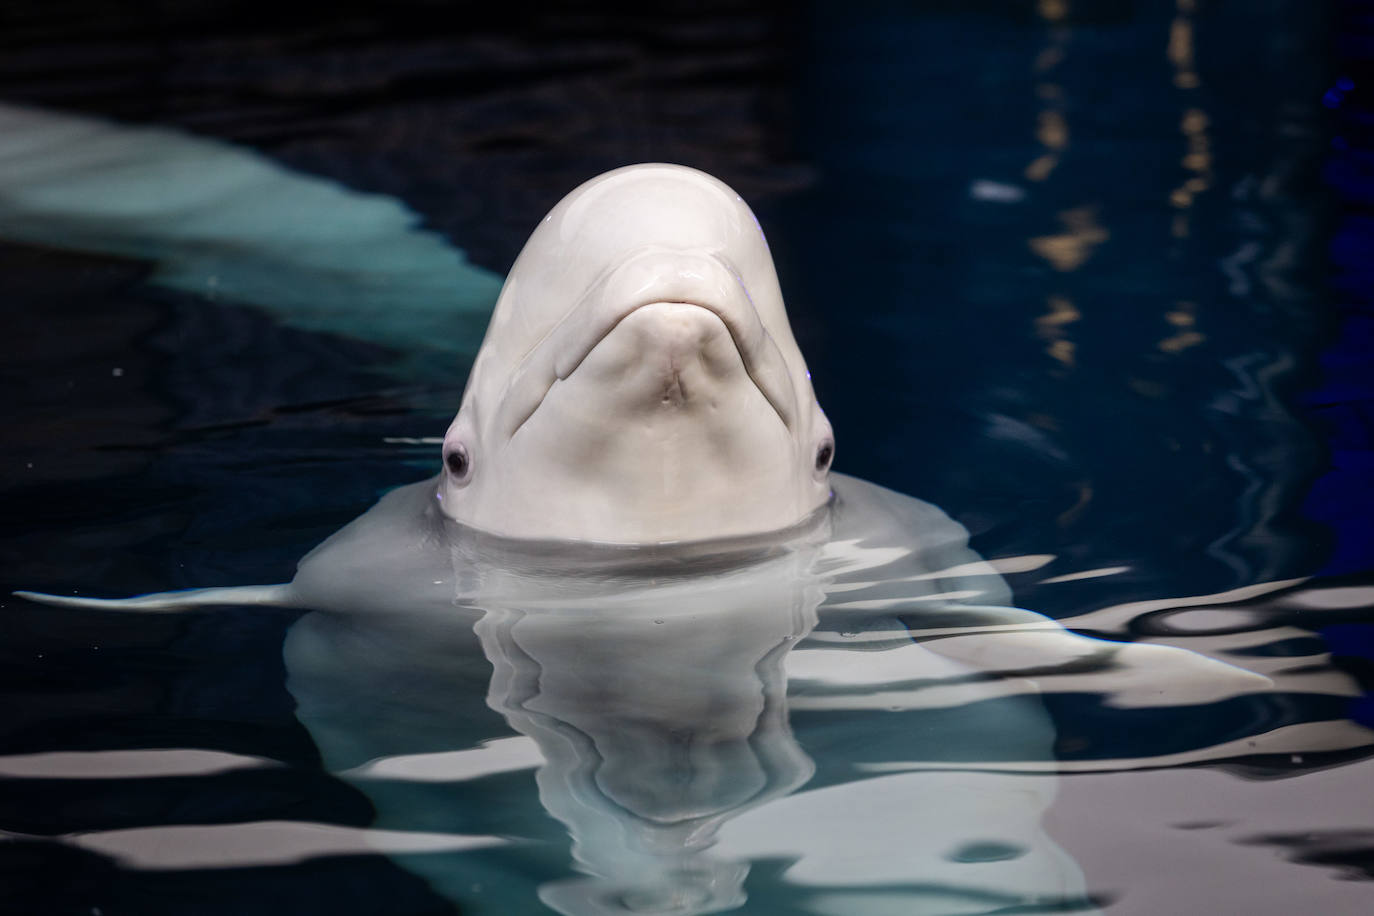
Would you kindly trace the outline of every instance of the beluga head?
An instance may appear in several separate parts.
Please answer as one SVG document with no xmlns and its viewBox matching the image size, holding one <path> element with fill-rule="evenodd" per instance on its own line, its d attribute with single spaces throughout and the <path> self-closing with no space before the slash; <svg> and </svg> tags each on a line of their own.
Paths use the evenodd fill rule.
<svg viewBox="0 0 1374 916">
<path fill-rule="evenodd" d="M 446 516 L 479 529 L 508 537 L 560 539 L 625 544 L 653 544 L 752 535 L 788 528 L 804 520 L 827 501 L 834 436 L 816 400 L 788 321 L 769 249 L 753 213 L 733 190 L 707 174 L 680 166 L 653 164 L 621 168 L 594 178 L 568 194 L 536 227 L 505 282 L 457 414 L 445 437 L 437 498 Z"/>
</svg>

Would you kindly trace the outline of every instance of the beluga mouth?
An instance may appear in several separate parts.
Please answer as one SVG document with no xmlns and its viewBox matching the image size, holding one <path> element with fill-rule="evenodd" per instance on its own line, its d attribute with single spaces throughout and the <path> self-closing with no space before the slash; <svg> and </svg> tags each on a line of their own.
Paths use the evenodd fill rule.
<svg viewBox="0 0 1374 916">
<path fill-rule="evenodd" d="M 575 189 L 537 226 L 506 281 L 457 415 L 444 440 L 445 466 L 436 492 L 444 515 L 496 534 L 616 543 L 652 543 L 732 537 L 789 528 L 826 501 L 833 440 L 790 330 L 769 252 L 755 218 L 739 197 L 714 178 L 684 167 L 646 164 L 610 172 Z"/>
</svg>

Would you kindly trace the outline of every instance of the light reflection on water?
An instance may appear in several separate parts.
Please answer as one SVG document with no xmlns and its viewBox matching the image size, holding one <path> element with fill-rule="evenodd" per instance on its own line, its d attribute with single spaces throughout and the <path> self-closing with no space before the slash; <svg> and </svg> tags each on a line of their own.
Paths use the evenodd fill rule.
<svg viewBox="0 0 1374 916">
<path fill-rule="evenodd" d="M 1325 534 L 1298 516 L 1299 493 L 1324 462 L 1317 437 L 1292 408 L 1291 390 L 1305 381 L 1318 341 L 1319 199 L 1309 178 L 1322 149 L 1316 116 L 1321 80 L 1307 58 L 1320 50 L 1319 20 L 1285 7 L 1245 20 L 1180 2 L 1164 10 L 1040 3 L 1035 27 L 992 16 L 909 16 L 885 3 L 875 21 L 824 15 L 807 69 L 808 151 L 823 164 L 820 182 L 788 215 L 808 222 L 790 300 L 801 324 L 840 301 L 866 303 L 853 328 L 831 322 L 811 364 L 819 392 L 848 447 L 847 470 L 935 501 L 968 524 L 982 553 L 994 555 L 1051 551 L 1084 567 L 1132 564 L 1134 595 L 1202 593 L 1309 573 L 1320 566 Z M 1273 52 L 1241 78 L 1233 57 L 1245 34 Z M 1084 610 L 1038 590 L 1020 600 L 1061 617 Z M 882 83 L 899 88 L 884 95 L 885 119 L 854 103 Z M 870 393 L 884 391 L 913 429 L 891 432 L 890 401 Z M 961 75 L 960 90 L 931 88 L 950 71 Z M 965 48 L 961 64 L 939 49 Z"/>
</svg>

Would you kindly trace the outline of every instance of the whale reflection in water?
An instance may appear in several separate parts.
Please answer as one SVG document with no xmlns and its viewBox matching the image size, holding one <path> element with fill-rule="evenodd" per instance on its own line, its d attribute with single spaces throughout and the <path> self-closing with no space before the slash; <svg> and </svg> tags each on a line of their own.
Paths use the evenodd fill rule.
<svg viewBox="0 0 1374 916">
<path fill-rule="evenodd" d="M 1046 624 L 1045 618 L 1002 606 L 1008 596 L 999 576 L 967 549 L 965 531 L 932 507 L 849 478 L 836 477 L 836 504 L 780 539 L 747 539 L 673 548 L 552 547 L 502 540 L 435 519 L 448 536 L 430 538 L 435 566 L 416 594 L 392 594 L 373 606 L 351 557 L 417 495 L 400 491 L 304 562 L 296 583 L 303 604 L 322 609 L 296 624 L 285 646 L 290 690 L 327 763 L 374 799 L 380 829 L 476 832 L 548 840 L 549 826 L 510 783 L 511 769 L 537 764 L 538 804 L 566 829 L 579 878 L 548 860 L 557 842 L 514 844 L 477 855 L 401 857 L 448 896 L 471 906 L 472 888 L 501 886 L 504 874 L 552 872 L 537 893 L 547 906 L 566 914 L 628 912 L 707 913 L 742 905 L 750 861 L 798 837 L 744 826 L 723 843 L 721 831 L 750 811 L 764 812 L 804 786 L 821 801 L 825 819 L 788 825 L 813 834 L 794 866 L 820 912 L 911 912 L 916 898 L 937 900 L 952 913 L 1037 901 L 1063 909 L 1090 908 L 1077 867 L 1039 827 L 1054 788 L 1045 777 L 967 773 L 877 776 L 859 771 L 877 745 L 898 761 L 934 741 L 957 760 L 995 748 L 1001 757 L 1048 763 L 1055 731 L 1033 694 L 1007 693 L 963 661 L 920 647 L 897 617 L 824 610 L 828 591 L 849 598 L 883 588 L 901 593 L 907 612 L 964 615 L 984 625 Z M 789 673 L 802 701 L 841 702 L 866 678 L 861 697 L 919 684 L 944 685 L 971 705 L 992 695 L 998 702 L 937 733 L 817 735 L 811 747 L 789 724 Z M 1186 662 L 1248 687 L 1262 680 L 1191 656 Z M 1052 631 L 1081 655 L 1107 644 Z"/>
</svg>

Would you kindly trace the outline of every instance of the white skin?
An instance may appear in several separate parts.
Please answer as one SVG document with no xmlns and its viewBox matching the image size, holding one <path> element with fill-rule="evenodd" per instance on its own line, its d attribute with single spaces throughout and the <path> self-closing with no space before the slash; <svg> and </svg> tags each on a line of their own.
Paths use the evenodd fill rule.
<svg viewBox="0 0 1374 916">
<path fill-rule="evenodd" d="M 609 172 L 582 185 L 562 200 L 534 230 L 504 286 L 457 415 L 444 438 L 444 469 L 436 493 L 444 515 L 499 535 L 619 543 L 668 543 L 771 532 L 799 523 L 828 500 L 833 434 L 813 395 L 808 373 L 790 329 L 767 245 L 752 212 L 732 190 L 706 174 L 678 166 L 640 165 Z"/>
</svg>

